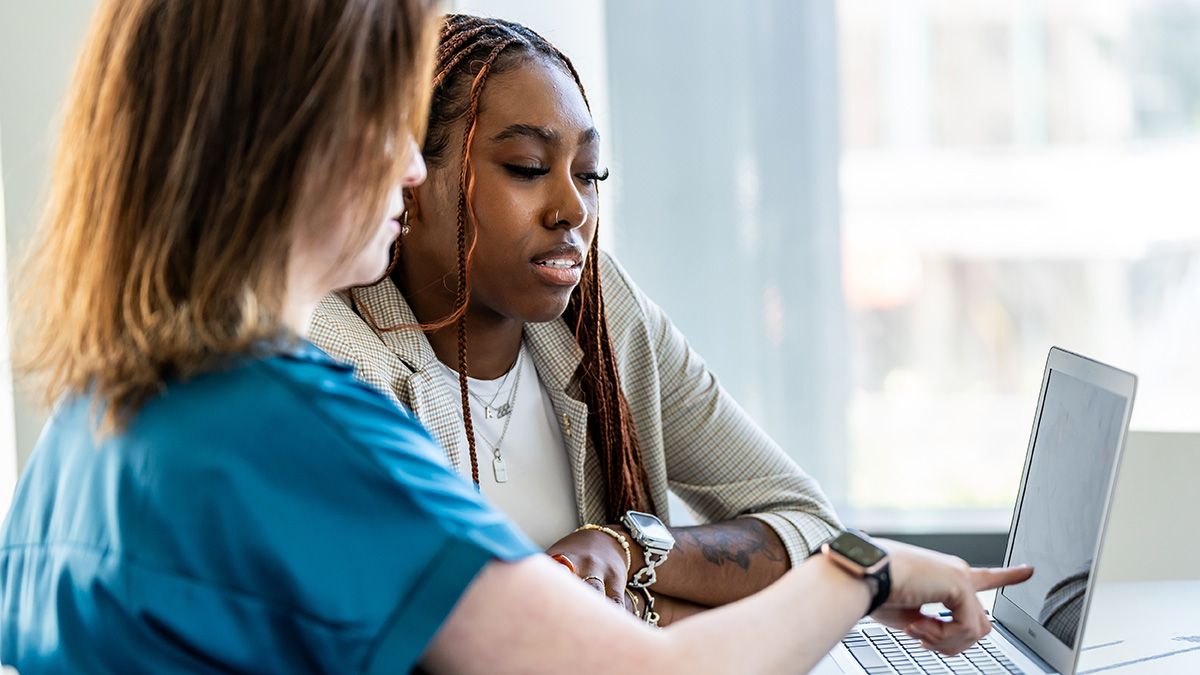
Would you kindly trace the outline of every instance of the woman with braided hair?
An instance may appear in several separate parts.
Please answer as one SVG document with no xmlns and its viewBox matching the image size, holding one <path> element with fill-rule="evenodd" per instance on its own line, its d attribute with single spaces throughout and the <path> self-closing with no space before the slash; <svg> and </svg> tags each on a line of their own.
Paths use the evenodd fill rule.
<svg viewBox="0 0 1200 675">
<path fill-rule="evenodd" d="M 412 409 L 446 448 L 451 462 L 541 545 L 594 587 L 638 613 L 652 590 L 663 625 L 697 610 L 737 600 L 770 584 L 841 526 L 819 487 L 731 399 L 661 310 L 642 294 L 622 268 L 598 247 L 598 183 L 607 176 L 598 156 L 598 142 L 582 84 L 569 59 L 529 28 L 501 20 L 454 14 L 443 22 L 424 149 L 431 177 L 423 186 L 404 191 L 408 216 L 391 273 L 374 285 L 325 298 L 310 330 L 315 344 L 356 367 L 358 376 Z M 651 517 L 626 524 L 627 511 L 652 514 L 669 524 L 667 489 L 673 490 L 706 524 L 672 529 L 665 561 L 639 544 L 629 528 L 658 526 Z M 650 590 L 625 591 L 650 579 Z"/>
</svg>

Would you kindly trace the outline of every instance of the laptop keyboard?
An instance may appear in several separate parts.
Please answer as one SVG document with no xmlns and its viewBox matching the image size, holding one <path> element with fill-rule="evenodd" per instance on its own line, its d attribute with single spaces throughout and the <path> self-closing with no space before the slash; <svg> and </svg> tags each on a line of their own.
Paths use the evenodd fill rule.
<svg viewBox="0 0 1200 675">
<path fill-rule="evenodd" d="M 990 641 L 987 635 L 974 646 L 957 656 L 946 656 L 924 649 L 919 642 L 900 631 L 877 625 L 870 625 L 851 631 L 842 641 L 844 645 L 869 675 L 897 674 L 904 675 L 972 675 L 981 673 L 985 675 L 1022 675 L 1022 671 Z"/>
</svg>

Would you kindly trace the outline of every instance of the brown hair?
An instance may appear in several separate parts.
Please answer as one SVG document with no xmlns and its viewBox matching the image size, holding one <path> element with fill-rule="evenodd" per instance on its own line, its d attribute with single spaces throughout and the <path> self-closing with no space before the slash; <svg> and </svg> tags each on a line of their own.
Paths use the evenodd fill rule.
<svg viewBox="0 0 1200 675">
<path fill-rule="evenodd" d="M 68 93 L 47 208 L 27 259 L 16 306 L 18 368 L 35 379 L 47 404 L 66 393 L 92 390 L 102 410 L 101 432 L 118 429 L 171 378 L 182 378 L 217 367 L 224 359 L 288 338 L 282 323 L 290 245 L 298 230 L 347 215 L 345 200 L 328 201 L 329 187 L 363 195 L 348 214 L 361 224 L 358 241 L 347 241 L 342 256 L 358 251 L 382 216 L 387 190 L 399 183 L 410 134 L 423 135 L 437 16 L 433 0 L 197 0 L 103 0 L 97 9 Z"/>
<path fill-rule="evenodd" d="M 458 339 L 458 367 L 461 398 L 473 480 L 478 483 L 478 464 L 467 387 L 467 345 L 465 314 L 469 290 L 468 270 L 475 236 L 468 237 L 467 214 L 472 208 L 470 147 L 475 127 L 480 96 L 490 74 L 512 70 L 531 58 L 543 58 L 562 67 L 573 77 L 586 104 L 586 93 L 569 58 L 529 28 L 503 20 L 451 14 L 444 21 L 437 53 L 428 130 L 423 148 L 431 166 L 446 162 L 453 124 L 465 122 L 459 183 L 458 214 L 458 285 L 454 312 L 442 321 L 422 326 L 426 330 L 456 323 Z M 629 406 L 621 387 L 601 293 L 598 239 L 594 235 L 579 285 L 572 294 L 564 318 L 573 328 L 583 355 L 578 371 L 589 412 L 588 430 L 602 468 L 608 521 L 616 522 L 628 510 L 654 511 L 654 506 Z"/>
</svg>

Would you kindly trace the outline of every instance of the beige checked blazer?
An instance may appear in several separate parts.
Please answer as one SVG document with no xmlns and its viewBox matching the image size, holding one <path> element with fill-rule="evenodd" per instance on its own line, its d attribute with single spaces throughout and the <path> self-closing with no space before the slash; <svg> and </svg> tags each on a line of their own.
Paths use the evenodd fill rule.
<svg viewBox="0 0 1200 675">
<path fill-rule="evenodd" d="M 603 253 L 599 266 L 608 319 L 624 393 L 628 399 L 659 517 L 669 525 L 668 489 L 680 497 L 701 522 L 716 522 L 739 517 L 756 517 L 771 526 L 783 540 L 794 565 L 842 526 L 819 486 L 764 433 L 723 388 L 665 314 L 638 289 L 615 260 Z M 442 444 L 455 471 L 470 473 L 466 447 L 459 447 L 460 397 L 446 385 L 426 336 L 416 328 L 378 333 L 356 313 L 346 293 L 333 293 L 322 300 L 311 323 L 310 340 L 335 358 L 353 364 L 358 377 L 411 409 Z M 569 454 L 580 524 L 604 522 L 604 500 L 599 463 L 586 430 L 587 410 L 575 372 L 582 354 L 564 320 L 525 325 L 524 339 L 537 372 L 552 401 Z M 373 286 L 354 290 L 354 298 L 381 327 L 416 324 L 415 316 L 394 283 L 387 278 Z"/>
</svg>

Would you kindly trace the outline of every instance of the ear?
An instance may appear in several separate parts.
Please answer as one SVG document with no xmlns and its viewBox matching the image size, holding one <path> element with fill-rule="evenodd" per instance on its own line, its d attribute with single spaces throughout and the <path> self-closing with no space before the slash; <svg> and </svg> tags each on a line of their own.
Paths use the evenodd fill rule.
<svg viewBox="0 0 1200 675">
<path fill-rule="evenodd" d="M 406 211 L 408 216 L 407 221 L 410 226 L 420 221 L 421 217 L 420 200 L 419 188 L 403 188 L 402 195 Z"/>
</svg>

